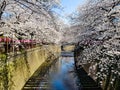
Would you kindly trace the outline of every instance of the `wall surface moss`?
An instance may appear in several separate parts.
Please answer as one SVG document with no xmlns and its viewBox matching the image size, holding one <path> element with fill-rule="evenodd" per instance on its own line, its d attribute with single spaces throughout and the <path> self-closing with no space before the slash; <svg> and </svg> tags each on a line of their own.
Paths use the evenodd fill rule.
<svg viewBox="0 0 120 90">
<path fill-rule="evenodd" d="M 43 63 L 47 60 L 48 60 L 48 58 L 52 56 L 52 59 L 54 59 L 58 57 L 60 53 L 60 46 L 56 45 L 45 45 L 47 46 L 42 46 L 28 50 L 17 55 L 11 56 L 10 57 L 7 61 L 8 61 L 7 63 L 7 67 L 8 75 L 7 73 L 8 81 L 8 90 L 21 90 L 24 85 L 26 82 L 34 73 L 42 64 Z M 0 90 L 4 90 L 6 88 L 3 85 L 4 82 L 3 79 L 0 80 Z M 1 73 L 2 71 L 2 69 L 0 69 L 0 75 Z M 1 77 L 2 79 L 1 75 L 0 76 L 0 79 Z"/>
</svg>

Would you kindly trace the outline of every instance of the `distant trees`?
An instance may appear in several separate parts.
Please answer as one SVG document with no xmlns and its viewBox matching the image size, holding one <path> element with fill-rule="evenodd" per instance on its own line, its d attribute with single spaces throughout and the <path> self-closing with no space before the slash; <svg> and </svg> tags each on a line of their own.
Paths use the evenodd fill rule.
<svg viewBox="0 0 120 90">
<path fill-rule="evenodd" d="M 88 0 L 86 4 L 81 7 L 79 7 L 78 12 L 76 15 L 71 18 L 72 22 L 73 23 L 77 26 L 79 26 L 78 29 L 76 36 L 74 40 L 79 42 L 79 45 L 83 45 L 84 47 L 82 58 L 81 60 L 78 60 L 78 64 L 82 64 L 81 65 L 85 64 L 84 62 L 90 63 L 93 62 L 97 62 L 98 71 L 99 71 L 96 75 L 97 77 L 95 78 L 99 78 L 101 86 L 103 84 L 102 80 L 106 79 L 107 75 L 108 76 L 112 77 L 107 81 L 111 83 L 110 84 L 108 84 L 107 82 L 106 85 L 105 90 L 111 84 L 112 86 L 111 87 L 115 89 L 117 87 L 114 85 L 116 82 L 118 76 L 119 78 L 120 74 L 120 0 Z"/>
</svg>

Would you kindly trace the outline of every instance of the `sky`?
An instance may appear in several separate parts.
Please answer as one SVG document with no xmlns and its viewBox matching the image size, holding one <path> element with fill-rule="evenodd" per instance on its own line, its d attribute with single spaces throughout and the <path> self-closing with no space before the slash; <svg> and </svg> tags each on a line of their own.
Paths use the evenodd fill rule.
<svg viewBox="0 0 120 90">
<path fill-rule="evenodd" d="M 64 14 L 69 14 L 75 11 L 79 5 L 83 5 L 84 4 L 86 0 L 61 0 L 61 5 L 63 6 L 64 10 Z"/>
<path fill-rule="evenodd" d="M 85 0 L 61 0 L 61 5 L 63 8 L 63 10 L 59 11 L 56 12 L 60 15 L 61 15 L 61 18 L 66 22 L 64 23 L 68 23 L 67 17 L 65 16 L 67 16 L 73 12 L 75 12 L 77 10 L 78 6 L 82 5 L 87 1 Z"/>
</svg>

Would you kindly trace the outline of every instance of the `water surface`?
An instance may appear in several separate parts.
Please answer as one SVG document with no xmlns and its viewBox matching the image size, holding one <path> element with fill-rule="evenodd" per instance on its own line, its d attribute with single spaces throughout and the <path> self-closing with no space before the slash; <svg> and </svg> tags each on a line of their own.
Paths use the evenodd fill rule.
<svg viewBox="0 0 120 90">
<path fill-rule="evenodd" d="M 38 90 L 78 90 L 77 81 L 77 76 L 74 69 L 74 58 L 72 57 L 60 57 L 59 60 L 56 61 L 56 63 L 53 63 L 55 64 L 50 67 L 48 71 L 44 77 L 45 78 L 44 80 L 40 82 L 40 87 L 42 88 Z"/>
</svg>

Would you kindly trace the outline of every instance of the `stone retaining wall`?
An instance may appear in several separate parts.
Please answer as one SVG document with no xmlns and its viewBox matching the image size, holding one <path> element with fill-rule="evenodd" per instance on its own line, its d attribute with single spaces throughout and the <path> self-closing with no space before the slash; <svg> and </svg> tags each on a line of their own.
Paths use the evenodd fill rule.
<svg viewBox="0 0 120 90">
<path fill-rule="evenodd" d="M 60 52 L 60 46 L 54 45 L 49 45 L 45 46 L 42 46 L 28 50 L 13 56 L 9 56 L 7 60 L 8 61 L 5 69 L 3 68 L 0 72 L 0 73 L 4 73 L 6 75 L 0 75 L 0 90 L 21 90 L 24 85 L 26 82 L 33 74 L 40 66 L 41 64 L 47 60 L 48 60 L 48 58 L 52 56 L 52 57 L 54 56 L 53 60 L 59 56 Z M 2 67 L 2 66 L 0 67 L 1 69 Z"/>
</svg>

